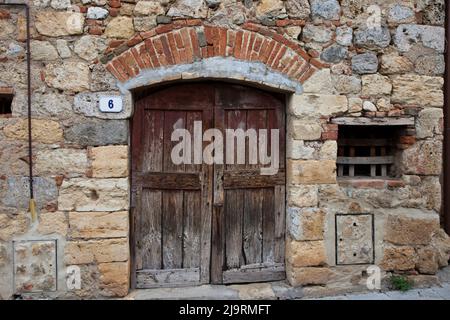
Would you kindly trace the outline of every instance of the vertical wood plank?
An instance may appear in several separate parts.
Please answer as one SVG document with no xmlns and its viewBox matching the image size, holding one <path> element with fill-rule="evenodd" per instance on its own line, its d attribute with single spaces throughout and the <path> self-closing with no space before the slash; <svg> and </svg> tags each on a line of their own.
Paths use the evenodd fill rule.
<svg viewBox="0 0 450 320">
<path fill-rule="evenodd" d="M 387 175 L 387 165 L 383 164 L 382 166 L 381 164 L 381 176 L 386 177 Z M 381 156 L 385 156 L 386 154 L 386 147 L 381 147 L 380 150 Z"/>
<path fill-rule="evenodd" d="M 161 228 L 162 206 L 161 199 L 162 191 L 152 191 L 147 189 L 143 189 L 142 194 L 142 205 L 140 214 L 141 218 L 139 226 L 139 236 L 142 265 L 138 266 L 141 269 L 157 269 L 161 268 L 161 252 L 162 248 L 161 237 Z"/>
<path fill-rule="evenodd" d="M 285 186 L 275 186 L 274 191 L 275 218 L 275 226 L 274 235 L 275 244 L 274 253 L 274 261 L 278 263 L 284 263 L 285 257 L 285 232 L 286 228 L 285 224 L 286 214 L 285 203 L 286 205 L 285 190 Z"/>
<path fill-rule="evenodd" d="M 200 241 L 201 237 L 201 196 L 200 192 L 192 192 L 184 191 L 184 205 L 183 238 L 183 268 L 191 268 L 200 266 L 201 245 Z"/>
<path fill-rule="evenodd" d="M 181 268 L 183 259 L 182 241 L 183 231 L 183 191 L 164 191 L 162 196 L 163 210 L 163 217 L 162 230 L 163 234 L 162 241 L 163 250 L 162 259 L 163 268 L 166 269 Z"/>
<path fill-rule="evenodd" d="M 375 177 L 376 175 L 376 173 L 377 165 L 372 164 L 371 166 L 370 164 L 370 167 L 371 177 Z M 376 147 L 372 146 L 371 148 L 370 146 L 370 156 L 376 156 Z"/>
<path fill-rule="evenodd" d="M 276 218 L 275 205 L 274 188 L 266 188 L 262 190 L 262 236 L 263 240 L 262 251 L 262 262 L 275 262 L 275 246 L 276 242 L 275 233 Z"/>
<path fill-rule="evenodd" d="M 243 208 L 243 198 L 244 194 L 242 190 L 236 190 L 226 190 L 225 215 L 225 220 L 226 224 L 225 228 L 226 236 L 226 265 L 228 269 L 239 268 L 243 262 L 242 249 L 243 247 L 242 236 Z"/>
<path fill-rule="evenodd" d="M 244 255 L 246 264 L 261 263 L 262 251 L 262 236 L 261 238 L 262 230 L 262 189 L 246 189 L 244 195 L 244 222 L 243 239 Z"/>
<path fill-rule="evenodd" d="M 350 164 L 349 167 L 349 175 L 350 177 L 354 177 L 355 175 L 355 166 L 352 164 Z M 349 155 L 351 157 L 355 157 L 355 147 L 350 146 L 350 150 Z"/>
</svg>

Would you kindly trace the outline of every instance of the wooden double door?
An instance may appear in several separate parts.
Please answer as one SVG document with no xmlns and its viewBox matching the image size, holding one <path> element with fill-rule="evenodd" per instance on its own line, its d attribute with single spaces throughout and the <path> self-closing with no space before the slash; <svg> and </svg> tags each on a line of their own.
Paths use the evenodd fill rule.
<svg viewBox="0 0 450 320">
<path fill-rule="evenodd" d="M 131 219 L 132 283 L 137 288 L 192 285 L 207 283 L 233 283 L 281 280 L 285 278 L 284 258 L 285 242 L 285 122 L 283 96 L 269 93 L 253 88 L 224 83 L 214 82 L 180 84 L 137 95 L 134 115 L 132 121 L 132 210 Z M 244 163 L 238 163 L 238 154 L 233 154 L 235 161 L 227 164 L 227 146 L 225 129 L 247 129 L 279 129 L 279 168 L 277 173 L 272 175 L 261 175 L 260 168 L 269 166 L 251 162 L 250 150 L 259 147 L 247 138 Z M 207 164 L 195 158 L 195 144 L 205 150 L 212 141 L 192 141 L 199 137 L 198 122 L 201 122 L 201 134 L 214 127 L 223 134 L 223 163 Z M 175 165 L 171 156 L 173 148 L 180 142 L 171 140 L 174 129 L 187 129 L 192 135 L 191 148 L 184 149 L 192 153 L 191 161 Z M 267 155 L 276 150 L 271 150 L 272 142 L 269 134 Z M 235 143 L 234 153 L 238 150 Z"/>
</svg>

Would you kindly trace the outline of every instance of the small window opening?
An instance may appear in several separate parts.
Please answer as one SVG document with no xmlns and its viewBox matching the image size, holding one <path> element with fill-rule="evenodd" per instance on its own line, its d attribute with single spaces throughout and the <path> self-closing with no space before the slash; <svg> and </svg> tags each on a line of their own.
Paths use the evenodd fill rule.
<svg viewBox="0 0 450 320">
<path fill-rule="evenodd" d="M 0 115 L 7 115 L 5 116 L 11 115 L 12 111 L 11 107 L 12 103 L 13 97 L 12 95 L 4 95 L 0 94 Z"/>
<path fill-rule="evenodd" d="M 338 169 L 338 177 L 359 177 L 382 178 L 396 177 L 398 174 L 398 151 L 396 147 L 402 128 L 401 126 L 368 126 L 340 125 L 339 129 L 337 165 Z"/>
</svg>

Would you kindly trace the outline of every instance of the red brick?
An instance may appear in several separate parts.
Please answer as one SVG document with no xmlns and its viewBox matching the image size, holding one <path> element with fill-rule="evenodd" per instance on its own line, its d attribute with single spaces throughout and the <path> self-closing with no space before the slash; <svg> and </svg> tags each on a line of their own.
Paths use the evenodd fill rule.
<svg viewBox="0 0 450 320">
<path fill-rule="evenodd" d="M 146 65 L 141 58 L 141 57 L 137 49 L 135 48 L 131 48 L 130 50 L 134 58 L 140 69 L 145 69 L 147 67 Z"/>
<path fill-rule="evenodd" d="M 153 66 L 150 55 L 145 44 L 144 43 L 140 45 L 135 49 L 138 51 L 138 52 L 142 61 L 144 64 L 146 68 L 153 68 Z"/>
<path fill-rule="evenodd" d="M 121 6 L 121 1 L 119 0 L 109 0 L 109 6 L 112 8 L 120 8 Z"/>
<path fill-rule="evenodd" d="M 94 35 L 102 35 L 103 33 L 103 28 L 98 26 L 91 26 L 89 29 L 89 34 Z"/>
<path fill-rule="evenodd" d="M 321 139 L 322 140 L 337 140 L 338 138 L 338 131 L 330 131 L 328 132 L 322 132 Z"/>
<path fill-rule="evenodd" d="M 241 30 L 236 32 L 235 43 L 234 50 L 233 54 L 235 58 L 240 58 L 241 54 L 242 46 L 243 34 L 243 30 L 242 32 Z"/>
<path fill-rule="evenodd" d="M 281 48 L 281 45 L 277 42 L 275 42 L 275 45 L 267 61 L 267 65 L 269 65 L 269 67 L 273 63 Z"/>
<path fill-rule="evenodd" d="M 290 20 L 292 24 L 292 25 L 297 26 L 304 26 L 306 25 L 306 21 L 305 20 L 297 19 L 294 19 Z"/>
<path fill-rule="evenodd" d="M 112 17 L 117 17 L 119 14 L 120 10 L 117 8 L 109 8 L 109 15 Z"/>
<path fill-rule="evenodd" d="M 251 33 L 247 31 L 244 31 L 242 43 L 241 52 L 239 59 L 245 59 L 245 58 L 247 55 L 248 45 L 250 38 Z"/>
<path fill-rule="evenodd" d="M 169 32 L 173 30 L 173 25 L 171 24 L 166 24 L 164 25 L 160 25 L 154 29 L 157 34 L 161 34 Z"/>
<path fill-rule="evenodd" d="M 118 58 L 115 59 L 111 61 L 112 65 L 117 72 L 119 76 L 119 77 L 122 82 L 128 80 L 130 77 L 127 72 L 125 68 L 122 64 Z"/>
<path fill-rule="evenodd" d="M 170 49 L 169 43 L 167 37 L 167 35 L 163 35 L 160 37 L 161 41 L 163 50 L 163 52 L 167 59 L 167 62 L 172 65 L 175 64 L 175 61 L 172 53 Z"/>
<path fill-rule="evenodd" d="M 273 49 L 274 49 L 275 43 L 273 40 L 269 39 L 265 39 L 263 45 L 263 47 L 261 51 L 259 56 L 259 60 L 264 63 L 266 63 L 268 60 L 271 54 Z"/>
<path fill-rule="evenodd" d="M 202 20 L 200 19 L 189 19 L 185 21 L 187 26 L 200 26 L 202 24 Z"/>
<path fill-rule="evenodd" d="M 340 185 L 344 186 L 345 187 L 350 187 L 362 189 L 384 189 L 386 184 L 386 180 L 376 179 L 345 179 L 347 180 L 340 181 Z"/>
<path fill-rule="evenodd" d="M 145 31 L 140 33 L 141 36 L 143 40 L 156 36 L 156 34 L 155 30 L 148 30 L 150 31 Z"/>
<path fill-rule="evenodd" d="M 326 63 L 324 63 L 317 59 L 310 59 L 309 63 L 316 67 L 320 69 L 323 68 L 328 68 L 330 65 Z"/>
<path fill-rule="evenodd" d="M 184 48 L 184 44 L 180 33 L 181 32 L 177 31 L 175 32 L 174 33 L 175 40 L 177 47 L 178 48 Z"/>
<path fill-rule="evenodd" d="M 298 80 L 300 83 L 304 83 L 304 81 L 305 81 L 314 74 L 317 69 L 311 66 L 310 65 L 309 69 L 300 76 L 299 76 Z"/>
<path fill-rule="evenodd" d="M 260 27 L 259 25 L 249 22 L 245 22 L 247 23 L 244 23 L 242 27 L 243 29 L 255 32 L 259 32 L 261 28 Z"/>
<path fill-rule="evenodd" d="M 139 74 L 140 70 L 139 66 L 134 57 L 132 53 L 127 51 L 122 54 L 119 58 L 119 60 L 127 71 L 128 74 L 132 77 L 134 77 Z"/>
<path fill-rule="evenodd" d="M 279 27 L 283 27 L 288 26 L 292 24 L 292 21 L 288 19 L 283 19 L 285 20 L 277 20 L 276 22 L 276 26 Z"/>
<path fill-rule="evenodd" d="M 125 42 L 123 41 L 125 40 L 112 40 L 110 41 L 108 46 L 111 48 L 116 48 Z"/>
<path fill-rule="evenodd" d="M 86 19 L 85 21 L 87 26 L 102 26 L 103 24 L 103 22 L 98 20 L 92 19 Z"/>
<path fill-rule="evenodd" d="M 218 28 L 219 36 L 219 54 L 220 56 L 224 56 L 226 55 L 227 37 L 227 29 L 223 28 Z"/>
<path fill-rule="evenodd" d="M 337 124 L 327 123 L 328 124 L 323 124 L 322 127 L 324 131 L 338 131 L 339 126 Z"/>
<path fill-rule="evenodd" d="M 140 34 L 135 34 L 137 35 L 134 35 L 131 39 L 127 41 L 127 45 L 130 47 L 132 47 L 139 43 L 143 41 L 143 40 Z"/>
<path fill-rule="evenodd" d="M 88 7 L 84 6 L 79 6 L 80 13 L 87 13 Z"/>
<path fill-rule="evenodd" d="M 278 68 L 281 58 L 283 57 L 287 50 L 287 47 L 283 45 L 279 51 L 277 55 L 272 64 L 269 65 L 273 67 L 274 68 Z"/>
<path fill-rule="evenodd" d="M 388 188 L 400 188 L 405 187 L 405 185 L 404 181 L 400 180 L 386 180 L 386 181 Z"/>
<path fill-rule="evenodd" d="M 416 142 L 416 137 L 414 136 L 400 136 L 399 141 L 401 144 L 405 144 L 412 145 Z"/>
<path fill-rule="evenodd" d="M 9 11 L 1 9 L 0 12 L 0 19 L 10 19 L 11 15 L 10 15 Z"/>
<path fill-rule="evenodd" d="M 147 51 L 151 59 L 152 64 L 154 68 L 160 67 L 161 64 L 160 64 L 159 60 L 158 55 L 154 46 L 152 39 L 148 39 L 146 40 L 145 41 L 145 45 L 147 49 Z"/>
<path fill-rule="evenodd" d="M 180 56 L 177 49 L 173 32 L 171 32 L 167 34 L 168 43 L 170 48 L 170 50 L 173 56 L 175 64 L 180 64 L 181 62 Z"/>
<path fill-rule="evenodd" d="M 180 30 L 181 36 L 183 41 L 185 45 L 185 47 L 186 61 L 189 63 L 193 62 L 193 51 L 189 33 L 187 29 L 185 28 Z"/>
<path fill-rule="evenodd" d="M 201 57 L 200 48 L 197 33 L 193 28 L 189 29 L 190 36 L 192 48 L 193 50 L 193 56 L 195 60 L 200 59 Z"/>
</svg>

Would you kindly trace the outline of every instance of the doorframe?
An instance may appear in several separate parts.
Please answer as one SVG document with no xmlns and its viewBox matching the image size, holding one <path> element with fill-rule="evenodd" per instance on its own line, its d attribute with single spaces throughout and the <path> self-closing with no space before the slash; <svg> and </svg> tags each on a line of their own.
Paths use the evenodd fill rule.
<svg viewBox="0 0 450 320">
<path fill-rule="evenodd" d="M 237 80 L 230 78 L 212 77 L 204 77 L 200 76 L 186 80 L 163 81 L 147 86 L 138 86 L 128 85 L 127 88 L 121 87 L 122 94 L 130 97 L 129 99 L 131 110 L 128 120 L 129 140 L 128 138 L 129 152 L 129 176 L 130 190 L 129 199 L 130 203 L 129 218 L 129 250 L 130 254 L 129 271 L 130 289 L 136 290 L 136 260 L 134 244 L 135 240 L 134 219 L 136 206 L 134 202 L 133 193 L 132 168 L 131 169 L 132 157 L 132 148 L 131 144 L 133 128 L 132 129 L 133 118 L 135 114 L 136 102 L 136 97 L 142 95 L 146 92 L 152 91 L 162 87 L 167 87 L 181 83 L 200 82 L 209 80 L 217 82 L 226 82 L 259 89 L 268 92 L 273 92 L 284 95 L 284 121 L 285 139 L 284 158 L 286 170 L 285 183 L 285 194 L 284 198 L 285 206 L 285 233 L 284 246 L 286 251 L 288 236 L 288 210 L 287 197 L 289 190 L 287 182 L 287 160 L 288 124 L 292 95 L 303 93 L 303 87 L 297 83 L 292 87 L 281 87 L 277 84 L 268 82 L 259 82 Z M 208 275 L 209 283 L 211 283 L 211 261 Z M 287 258 L 285 255 L 284 261 L 286 269 L 287 267 Z M 211 222 L 213 221 L 213 211 L 211 214 Z M 269 73 L 273 73 L 271 70 Z"/>
</svg>

